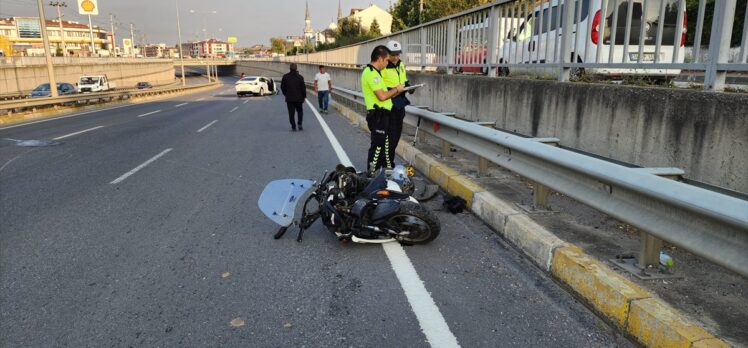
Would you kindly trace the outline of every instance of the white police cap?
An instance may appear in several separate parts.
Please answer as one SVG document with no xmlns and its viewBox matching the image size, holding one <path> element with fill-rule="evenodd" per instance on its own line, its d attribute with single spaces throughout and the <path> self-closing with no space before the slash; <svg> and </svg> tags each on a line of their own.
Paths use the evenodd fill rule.
<svg viewBox="0 0 748 348">
<path fill-rule="evenodd" d="M 386 45 L 386 46 L 391 53 L 394 54 L 400 54 L 402 50 L 401 44 L 398 42 L 394 40 L 390 40 Z"/>
</svg>

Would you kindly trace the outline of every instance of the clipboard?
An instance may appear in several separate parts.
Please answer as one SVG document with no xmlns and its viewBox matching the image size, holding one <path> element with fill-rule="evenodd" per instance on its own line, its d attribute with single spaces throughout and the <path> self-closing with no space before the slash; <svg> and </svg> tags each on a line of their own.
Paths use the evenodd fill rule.
<svg viewBox="0 0 748 348">
<path fill-rule="evenodd" d="M 405 87 L 403 91 L 405 92 L 417 89 L 418 88 L 422 87 L 426 84 L 416 84 L 418 85 L 414 85 L 407 87 Z"/>
</svg>

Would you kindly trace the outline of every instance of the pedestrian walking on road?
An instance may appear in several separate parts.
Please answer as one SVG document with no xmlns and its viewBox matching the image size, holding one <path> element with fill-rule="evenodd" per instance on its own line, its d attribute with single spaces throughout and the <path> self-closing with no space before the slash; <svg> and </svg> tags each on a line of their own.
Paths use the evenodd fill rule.
<svg viewBox="0 0 748 348">
<path fill-rule="evenodd" d="M 404 91 L 404 85 L 400 84 L 388 90 L 381 72 L 388 65 L 389 49 L 381 45 L 374 48 L 371 54 L 371 62 L 363 69 L 361 77 L 362 93 L 364 97 L 367 111 L 366 121 L 371 133 L 371 141 L 367 161 L 367 171 L 371 176 L 378 168 L 393 168 L 389 157 L 390 135 L 389 121 L 392 117 L 392 98 Z"/>
<path fill-rule="evenodd" d="M 293 63 L 290 66 L 290 72 L 282 76 L 281 90 L 285 97 L 289 116 L 289 121 L 292 127 L 292 131 L 296 131 L 297 127 L 301 132 L 303 129 L 303 104 L 306 98 L 306 88 L 303 76 L 300 75 L 297 70 L 297 64 Z M 295 112 L 298 116 L 297 121 L 294 116 Z"/>
<path fill-rule="evenodd" d="M 315 74 L 314 89 L 317 94 L 318 98 L 319 110 L 324 113 L 328 113 L 328 110 L 330 95 L 332 88 L 332 84 L 330 75 L 326 71 L 325 66 L 321 65 L 319 67 L 319 73 Z"/>
</svg>

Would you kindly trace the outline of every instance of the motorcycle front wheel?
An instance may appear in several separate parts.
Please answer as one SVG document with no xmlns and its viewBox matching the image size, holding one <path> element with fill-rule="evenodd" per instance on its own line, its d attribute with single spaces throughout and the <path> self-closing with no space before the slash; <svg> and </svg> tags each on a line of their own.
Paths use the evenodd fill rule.
<svg viewBox="0 0 748 348">
<path fill-rule="evenodd" d="M 437 238 L 440 232 L 440 223 L 437 217 L 430 211 L 418 204 L 410 201 L 406 201 L 401 204 L 398 213 L 388 219 L 387 223 L 393 229 L 401 233 L 398 239 L 403 242 L 414 244 L 426 244 Z"/>
</svg>

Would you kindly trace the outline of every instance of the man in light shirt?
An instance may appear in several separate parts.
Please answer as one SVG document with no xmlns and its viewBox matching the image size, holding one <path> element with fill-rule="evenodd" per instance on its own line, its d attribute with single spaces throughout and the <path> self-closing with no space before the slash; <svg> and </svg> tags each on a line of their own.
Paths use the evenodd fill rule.
<svg viewBox="0 0 748 348">
<path fill-rule="evenodd" d="M 325 66 L 321 65 L 319 67 L 319 73 L 315 74 L 314 85 L 314 89 L 317 94 L 318 98 L 319 110 L 324 113 L 328 113 L 329 100 L 330 96 L 330 92 L 332 88 L 331 77 L 326 71 Z"/>
</svg>

